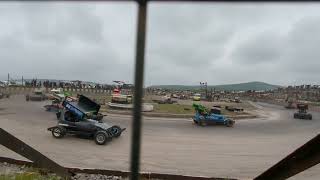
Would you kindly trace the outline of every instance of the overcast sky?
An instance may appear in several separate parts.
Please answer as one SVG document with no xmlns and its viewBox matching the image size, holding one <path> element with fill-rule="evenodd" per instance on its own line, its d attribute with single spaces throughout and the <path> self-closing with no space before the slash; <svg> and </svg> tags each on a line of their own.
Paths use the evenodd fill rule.
<svg viewBox="0 0 320 180">
<path fill-rule="evenodd" d="M 197 85 L 201 81 L 206 81 L 210 84 L 223 84 L 256 81 L 262 81 L 275 84 L 283 85 L 309 83 L 314 84 L 320 84 L 320 4 L 313 3 L 303 4 L 245 4 L 201 3 L 197 4 L 173 3 L 150 3 L 148 11 L 145 85 L 165 84 L 180 84 Z M 133 83 L 137 6 L 133 3 L 41 3 L 37 2 L 27 3 L 6 3 L 0 2 L 0 79 L 6 79 L 8 72 L 14 78 L 41 78 L 96 81 L 108 84 L 114 80 L 123 80 Z"/>
</svg>

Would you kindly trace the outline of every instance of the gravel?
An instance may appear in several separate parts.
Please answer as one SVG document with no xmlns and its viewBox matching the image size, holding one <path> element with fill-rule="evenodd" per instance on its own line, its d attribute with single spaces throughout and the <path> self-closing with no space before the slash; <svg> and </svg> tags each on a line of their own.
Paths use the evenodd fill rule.
<svg viewBox="0 0 320 180">
<path fill-rule="evenodd" d="M 75 180 L 88 180 L 86 179 L 95 180 L 126 180 L 129 178 L 124 178 L 117 176 L 112 176 L 97 174 L 87 174 L 79 173 L 77 174 L 70 179 Z"/>
<path fill-rule="evenodd" d="M 17 173 L 21 173 L 25 172 L 28 168 L 25 166 L 20 166 L 3 162 L 4 163 L 0 163 L 0 175 L 5 175 Z"/>
<path fill-rule="evenodd" d="M 10 164 L 5 162 L 1 163 L 0 161 L 0 175 L 6 175 L 23 173 L 32 170 L 32 168 L 24 166 L 25 165 L 19 166 L 21 165 Z M 97 174 L 92 174 L 78 173 L 72 177 L 71 180 L 89 180 L 87 179 L 94 180 L 128 180 L 128 178 L 124 178 L 119 176 L 112 176 Z"/>
</svg>

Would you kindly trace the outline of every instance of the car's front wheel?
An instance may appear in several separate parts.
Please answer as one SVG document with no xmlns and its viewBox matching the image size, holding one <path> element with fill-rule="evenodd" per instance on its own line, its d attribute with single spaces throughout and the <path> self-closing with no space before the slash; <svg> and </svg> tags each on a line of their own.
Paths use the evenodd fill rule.
<svg viewBox="0 0 320 180">
<path fill-rule="evenodd" d="M 192 119 L 194 124 L 198 124 L 198 120 L 197 122 L 195 119 Z"/>
<path fill-rule="evenodd" d="M 104 131 L 98 131 L 95 135 L 94 137 L 95 143 L 99 145 L 103 145 L 112 138 Z"/>
<path fill-rule="evenodd" d="M 228 120 L 226 124 L 227 127 L 233 127 L 233 126 L 235 122 L 234 120 Z"/>
<path fill-rule="evenodd" d="M 118 126 L 113 126 L 112 129 L 112 133 L 114 137 L 119 137 L 120 136 L 122 131 L 120 127 Z"/>
<path fill-rule="evenodd" d="M 62 127 L 56 126 L 58 127 L 54 127 L 52 130 L 52 133 L 53 137 L 57 138 L 61 138 L 64 137 L 65 133 L 65 129 Z"/>
<path fill-rule="evenodd" d="M 58 111 L 56 114 L 57 119 L 59 120 L 61 116 L 61 111 Z"/>
<path fill-rule="evenodd" d="M 206 123 L 204 122 L 205 121 L 200 119 L 198 122 L 198 125 L 204 127 L 202 126 L 206 126 Z"/>
</svg>

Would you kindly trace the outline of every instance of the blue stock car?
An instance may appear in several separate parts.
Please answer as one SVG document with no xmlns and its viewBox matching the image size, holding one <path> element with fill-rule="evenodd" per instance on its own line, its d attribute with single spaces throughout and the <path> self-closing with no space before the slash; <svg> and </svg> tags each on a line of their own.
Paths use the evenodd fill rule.
<svg viewBox="0 0 320 180">
<path fill-rule="evenodd" d="M 235 121 L 225 117 L 225 116 L 220 114 L 208 113 L 202 114 L 197 111 L 196 112 L 193 118 L 194 123 L 201 126 L 207 126 L 205 125 L 215 124 L 224 125 L 228 127 L 233 127 Z"/>
</svg>

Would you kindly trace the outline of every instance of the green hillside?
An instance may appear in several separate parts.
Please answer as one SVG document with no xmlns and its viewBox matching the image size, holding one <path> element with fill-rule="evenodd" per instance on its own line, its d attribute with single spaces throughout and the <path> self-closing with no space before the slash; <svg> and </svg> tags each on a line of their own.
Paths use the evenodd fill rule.
<svg viewBox="0 0 320 180">
<path fill-rule="evenodd" d="M 262 82 L 249 82 L 245 83 L 232 84 L 220 85 L 208 85 L 208 88 L 214 88 L 217 90 L 236 91 L 242 91 L 253 90 L 257 91 L 262 90 L 270 90 L 275 89 L 281 86 L 275 85 L 274 85 Z M 175 85 L 157 85 L 153 86 L 149 86 L 152 88 L 159 88 L 177 90 L 193 90 L 200 89 L 200 86 L 193 86 Z"/>
</svg>

